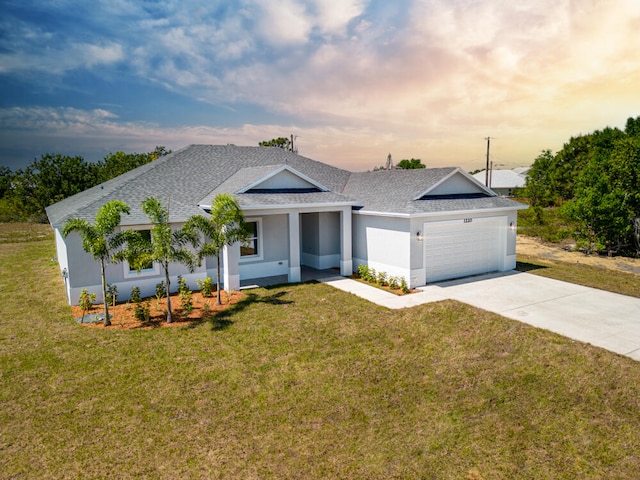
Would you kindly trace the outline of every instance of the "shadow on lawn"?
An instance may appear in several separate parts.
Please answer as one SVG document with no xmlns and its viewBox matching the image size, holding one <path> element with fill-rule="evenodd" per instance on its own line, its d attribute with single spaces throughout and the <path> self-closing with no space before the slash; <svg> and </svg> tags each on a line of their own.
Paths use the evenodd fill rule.
<svg viewBox="0 0 640 480">
<path fill-rule="evenodd" d="M 517 261 L 516 264 L 516 270 L 522 272 L 527 272 L 536 270 L 549 268 L 549 267 L 542 265 L 533 263 Z"/>
<path fill-rule="evenodd" d="M 286 300 L 282 298 L 290 292 L 287 291 L 280 291 L 271 295 L 260 295 L 254 292 L 246 292 L 244 296 L 241 300 L 221 311 L 196 322 L 194 322 L 184 328 L 193 328 L 206 322 L 211 324 L 212 331 L 216 331 L 223 330 L 231 326 L 235 322 L 231 319 L 239 313 L 246 309 L 251 305 L 257 303 L 264 303 L 274 305 L 284 305 L 293 304 L 294 302 L 290 300 Z"/>
</svg>

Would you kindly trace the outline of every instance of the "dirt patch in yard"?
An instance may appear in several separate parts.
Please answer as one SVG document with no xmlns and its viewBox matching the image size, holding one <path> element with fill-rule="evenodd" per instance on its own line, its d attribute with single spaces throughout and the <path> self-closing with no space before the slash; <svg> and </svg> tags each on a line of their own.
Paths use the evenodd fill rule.
<svg viewBox="0 0 640 480">
<path fill-rule="evenodd" d="M 143 322 L 135 318 L 135 305 L 129 302 L 119 303 L 114 306 L 109 306 L 109 313 L 112 325 L 106 328 L 115 329 L 148 329 L 162 327 L 182 326 L 212 318 L 221 311 L 238 302 L 244 295 L 240 292 L 233 292 L 228 296 L 226 291 L 221 291 L 222 305 L 216 305 L 215 291 L 212 297 L 203 297 L 200 292 L 192 292 L 193 309 L 187 313 L 181 306 L 179 294 L 173 294 L 171 298 L 173 317 L 173 321 L 170 325 L 166 321 L 167 298 L 158 300 L 154 297 L 142 300 L 142 305 L 149 308 L 149 321 Z M 84 315 L 101 314 L 103 310 L 103 304 L 97 304 Z M 83 310 L 78 306 L 71 306 L 74 319 L 81 319 Z M 82 323 L 83 326 L 94 328 L 105 328 L 102 322 L 98 323 Z"/>
<path fill-rule="evenodd" d="M 517 254 L 536 257 L 549 261 L 555 261 L 567 263 L 584 264 L 602 268 L 632 273 L 640 275 L 640 259 L 619 256 L 615 257 L 602 256 L 597 254 L 587 255 L 583 253 L 570 250 L 557 245 L 544 243 L 536 238 L 518 235 L 516 248 Z"/>
</svg>

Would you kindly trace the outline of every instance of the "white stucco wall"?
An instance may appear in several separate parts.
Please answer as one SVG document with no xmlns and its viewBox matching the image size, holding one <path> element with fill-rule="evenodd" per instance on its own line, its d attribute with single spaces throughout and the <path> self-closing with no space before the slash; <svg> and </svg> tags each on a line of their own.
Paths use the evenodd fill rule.
<svg viewBox="0 0 640 480">
<path fill-rule="evenodd" d="M 61 276 L 65 270 L 68 276 L 68 260 L 67 247 L 61 233 L 60 233 L 59 229 L 54 229 L 54 235 L 56 247 L 56 255 L 58 262 L 60 270 Z M 69 301 L 70 290 L 69 283 L 67 278 L 64 282 L 65 286 L 65 293 Z"/>
<path fill-rule="evenodd" d="M 496 233 L 496 241 L 500 246 L 501 256 L 499 269 L 503 271 L 512 270 L 516 265 L 516 255 L 517 211 L 506 211 L 466 212 L 450 214 L 427 215 L 403 218 L 357 214 L 353 216 L 353 246 L 354 270 L 361 264 L 367 264 L 378 271 L 384 271 L 391 275 L 404 277 L 411 288 L 424 285 L 426 276 L 424 244 L 419 235 L 424 235 L 425 222 L 435 222 L 468 218 L 478 218 L 501 217 L 501 227 Z"/>
<path fill-rule="evenodd" d="M 396 218 L 392 217 L 357 214 L 353 216 L 353 249 L 354 271 L 360 264 L 365 264 L 379 272 L 386 272 L 389 276 L 402 277 L 409 283 L 410 277 L 411 244 L 410 223 L 409 218 Z"/>
</svg>

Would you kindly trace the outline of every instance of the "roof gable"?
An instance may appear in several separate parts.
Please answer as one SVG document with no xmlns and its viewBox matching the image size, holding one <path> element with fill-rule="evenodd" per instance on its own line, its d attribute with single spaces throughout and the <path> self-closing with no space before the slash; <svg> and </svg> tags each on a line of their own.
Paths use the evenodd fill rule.
<svg viewBox="0 0 640 480">
<path fill-rule="evenodd" d="M 495 196 L 495 193 L 488 189 L 475 179 L 458 168 L 456 168 L 447 175 L 415 197 L 413 200 L 422 200 L 432 198 L 477 198 L 482 197 Z"/>
<path fill-rule="evenodd" d="M 325 192 L 330 190 L 316 181 L 287 165 L 282 165 L 271 170 L 261 177 L 249 183 L 233 193 L 273 193 L 282 192 L 293 193 L 306 191 Z M 240 170 L 239 174 L 243 174 Z"/>
</svg>

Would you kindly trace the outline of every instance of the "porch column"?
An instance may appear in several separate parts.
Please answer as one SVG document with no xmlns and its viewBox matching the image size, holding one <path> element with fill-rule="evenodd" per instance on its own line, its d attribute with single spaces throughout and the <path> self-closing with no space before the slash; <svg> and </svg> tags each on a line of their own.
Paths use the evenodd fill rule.
<svg viewBox="0 0 640 480">
<path fill-rule="evenodd" d="M 341 245 L 340 270 L 340 274 L 343 276 L 351 276 L 353 272 L 352 251 L 352 217 L 351 208 L 347 207 L 340 212 L 341 225 L 340 229 Z"/>
<path fill-rule="evenodd" d="M 289 240 L 289 266 L 288 281 L 292 283 L 301 282 L 300 250 L 300 227 L 299 212 L 292 212 L 288 214 Z"/>
<path fill-rule="evenodd" d="M 222 253 L 223 281 L 223 288 L 228 292 L 240 289 L 239 259 L 240 257 L 240 243 L 238 242 L 231 246 L 225 246 Z"/>
</svg>

